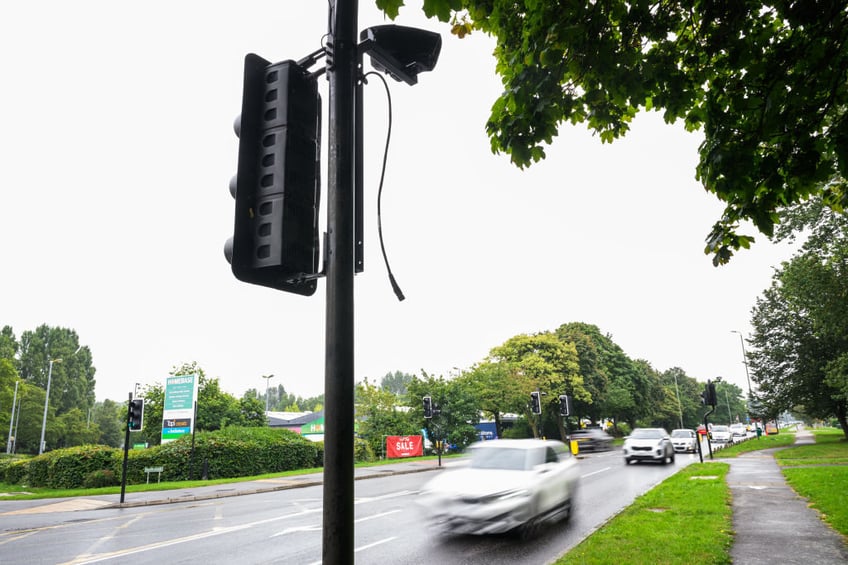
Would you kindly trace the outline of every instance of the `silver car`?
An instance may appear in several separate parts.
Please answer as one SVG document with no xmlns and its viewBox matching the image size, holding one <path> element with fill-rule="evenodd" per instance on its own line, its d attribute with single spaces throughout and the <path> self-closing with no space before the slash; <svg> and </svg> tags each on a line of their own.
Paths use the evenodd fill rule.
<svg viewBox="0 0 848 565">
<path fill-rule="evenodd" d="M 657 461 L 663 464 L 668 463 L 673 463 L 675 459 L 675 453 L 669 433 L 664 428 L 636 428 L 626 437 L 623 449 L 625 463 L 644 461 Z"/>
<path fill-rule="evenodd" d="M 572 502 L 579 477 L 576 459 L 562 442 L 551 440 L 519 439 L 501 439 L 476 443 L 470 447 L 471 455 L 469 464 L 441 472 L 423 487 L 418 501 L 432 527 L 449 534 L 492 534 L 516 530 L 524 538 L 533 537 L 544 523 L 567 519 L 572 513 Z"/>
</svg>

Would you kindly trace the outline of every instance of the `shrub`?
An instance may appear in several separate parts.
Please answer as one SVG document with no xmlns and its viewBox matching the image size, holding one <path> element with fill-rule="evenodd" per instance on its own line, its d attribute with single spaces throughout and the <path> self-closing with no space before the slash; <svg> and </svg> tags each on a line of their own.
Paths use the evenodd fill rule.
<svg viewBox="0 0 848 565">
<path fill-rule="evenodd" d="M 5 472 L 3 476 L 4 481 L 9 484 L 23 484 L 28 482 L 28 478 L 30 459 L 19 459 L 15 460 L 11 460 L 8 465 L 5 466 Z"/>
<path fill-rule="evenodd" d="M 368 462 L 375 461 L 376 457 L 373 449 L 369 443 L 365 440 L 358 437 L 354 439 L 354 458 L 355 462 Z"/>
<path fill-rule="evenodd" d="M 120 485 L 120 478 L 110 469 L 102 469 L 104 470 L 93 471 L 88 474 L 83 481 L 83 488 L 97 488 L 115 486 Z"/>
</svg>

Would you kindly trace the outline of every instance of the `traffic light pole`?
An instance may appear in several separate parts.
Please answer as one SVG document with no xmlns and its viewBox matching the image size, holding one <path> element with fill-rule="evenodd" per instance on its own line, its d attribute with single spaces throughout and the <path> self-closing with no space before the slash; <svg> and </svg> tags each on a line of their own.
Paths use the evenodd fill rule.
<svg viewBox="0 0 848 565">
<path fill-rule="evenodd" d="M 120 503 L 123 503 L 125 499 L 125 493 L 128 457 L 128 453 L 130 437 L 130 423 L 132 406 L 133 394 L 129 393 L 127 412 L 125 419 L 125 429 L 124 450 L 122 466 L 122 473 L 120 497 Z"/>
<path fill-rule="evenodd" d="M 357 50 L 358 0 L 335 0 L 330 3 L 327 70 L 329 85 L 329 132 L 327 201 L 328 205 L 326 268 L 327 291 L 326 302 L 325 380 L 325 455 L 323 497 L 322 559 L 324 563 L 345 564 L 354 562 L 354 445 L 354 253 L 355 113 L 355 85 L 357 78 Z"/>
</svg>

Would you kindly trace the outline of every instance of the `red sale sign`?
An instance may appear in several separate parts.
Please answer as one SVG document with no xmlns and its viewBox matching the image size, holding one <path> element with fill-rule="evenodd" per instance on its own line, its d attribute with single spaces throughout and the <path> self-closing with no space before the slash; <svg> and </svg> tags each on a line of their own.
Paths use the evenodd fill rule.
<svg viewBox="0 0 848 565">
<path fill-rule="evenodd" d="M 414 436 L 386 436 L 386 448 L 387 458 L 398 458 L 418 456 L 423 455 L 423 437 L 419 435 Z"/>
</svg>

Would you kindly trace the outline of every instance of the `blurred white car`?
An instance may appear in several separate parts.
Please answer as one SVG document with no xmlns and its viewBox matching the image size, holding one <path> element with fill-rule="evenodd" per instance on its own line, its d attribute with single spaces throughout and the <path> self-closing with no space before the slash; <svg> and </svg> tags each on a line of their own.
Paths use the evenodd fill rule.
<svg viewBox="0 0 848 565">
<path fill-rule="evenodd" d="M 572 511 L 572 503 L 579 477 L 576 459 L 562 442 L 550 440 L 522 439 L 501 439 L 475 443 L 470 448 L 470 464 L 441 472 L 423 487 L 418 502 L 432 526 L 446 533 L 457 534 L 493 534 L 515 530 L 525 538 L 535 535 L 543 523 L 568 519 Z"/>
</svg>

